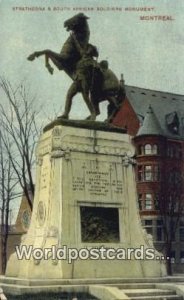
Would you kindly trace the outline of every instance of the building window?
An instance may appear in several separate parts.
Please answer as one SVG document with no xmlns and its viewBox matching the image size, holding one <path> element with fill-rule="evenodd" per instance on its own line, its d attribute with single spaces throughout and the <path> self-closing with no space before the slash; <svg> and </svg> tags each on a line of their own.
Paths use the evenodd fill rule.
<svg viewBox="0 0 184 300">
<path fill-rule="evenodd" d="M 159 181 L 160 179 L 160 170 L 158 165 L 152 165 L 154 166 L 148 165 L 150 166 L 145 166 L 144 171 L 144 177 L 145 181 Z"/>
<path fill-rule="evenodd" d="M 152 235 L 153 233 L 153 226 L 152 228 L 153 224 L 152 220 L 148 220 L 150 219 L 144 221 L 144 228 L 146 229 L 147 233 Z"/>
<path fill-rule="evenodd" d="M 159 208 L 159 194 L 155 194 L 154 197 L 154 208 L 155 210 L 159 210 L 160 206 Z"/>
<path fill-rule="evenodd" d="M 182 151 L 180 147 L 177 147 L 175 150 L 175 157 L 178 159 L 182 158 Z"/>
<path fill-rule="evenodd" d="M 145 226 L 152 226 L 153 223 L 152 220 L 145 220 Z"/>
<path fill-rule="evenodd" d="M 144 153 L 144 149 L 143 145 L 139 145 L 138 148 L 138 155 L 143 155 Z"/>
<path fill-rule="evenodd" d="M 160 179 L 160 169 L 158 165 L 154 165 L 153 168 L 154 169 L 153 176 L 154 174 L 153 179 L 155 181 L 159 181 Z"/>
<path fill-rule="evenodd" d="M 155 143 L 152 147 L 152 154 L 158 154 L 158 147 Z"/>
<path fill-rule="evenodd" d="M 139 165 L 137 171 L 138 169 L 138 176 L 137 174 L 138 181 L 159 181 L 160 179 L 160 169 L 158 165 L 144 165 L 146 166 Z"/>
<path fill-rule="evenodd" d="M 146 193 L 145 196 L 145 209 L 147 210 L 151 210 L 152 208 L 152 194 Z"/>
<path fill-rule="evenodd" d="M 138 181 L 143 181 L 143 166 L 138 166 Z"/>
<path fill-rule="evenodd" d="M 159 205 L 158 203 L 159 199 L 159 195 L 157 194 L 145 193 L 147 194 L 139 194 L 138 197 L 138 202 L 139 210 L 158 210 Z"/>
<path fill-rule="evenodd" d="M 180 186 L 182 178 L 181 180 L 181 174 L 177 169 L 173 169 L 171 170 L 170 171 L 168 175 L 168 182 L 176 187 L 176 186 Z"/>
<path fill-rule="evenodd" d="M 169 131 L 173 134 L 179 134 L 180 123 L 178 115 L 176 112 L 172 112 L 172 113 L 167 114 L 165 117 L 167 127 Z"/>
<path fill-rule="evenodd" d="M 157 144 L 152 144 L 154 145 L 148 144 L 147 143 L 144 147 L 144 151 L 145 155 L 154 155 L 158 154 L 158 148 Z"/>
<path fill-rule="evenodd" d="M 138 195 L 138 200 L 139 210 L 143 210 L 143 195 L 141 194 Z"/>
<path fill-rule="evenodd" d="M 146 144 L 145 147 L 145 155 L 151 155 L 152 153 L 152 146 L 150 144 Z"/>
<path fill-rule="evenodd" d="M 179 145 L 170 144 L 169 146 L 168 144 L 167 153 L 168 157 L 179 159 L 182 158 L 182 150 L 181 145 L 177 144 Z"/>
<path fill-rule="evenodd" d="M 152 181 L 152 177 L 153 179 L 152 174 L 152 166 L 148 165 L 146 167 L 145 165 L 144 172 L 144 177 L 145 181 Z"/>
</svg>

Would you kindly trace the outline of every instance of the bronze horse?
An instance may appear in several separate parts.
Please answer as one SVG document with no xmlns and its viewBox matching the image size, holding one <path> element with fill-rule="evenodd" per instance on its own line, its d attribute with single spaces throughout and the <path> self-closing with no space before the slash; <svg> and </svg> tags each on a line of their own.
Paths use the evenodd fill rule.
<svg viewBox="0 0 184 300">
<path fill-rule="evenodd" d="M 96 116 L 100 114 L 99 103 L 106 100 L 109 101 L 108 112 L 108 121 L 111 121 L 117 112 L 125 96 L 125 92 L 124 87 L 120 82 L 116 76 L 108 67 L 105 61 L 102 61 L 99 65 L 102 70 L 103 78 L 100 87 L 98 85 L 98 80 L 94 81 L 93 88 L 90 92 L 91 99 L 87 99 L 83 97 L 89 109 L 91 114 L 88 118 L 89 119 L 95 120 Z M 81 54 L 74 40 L 71 34 L 64 44 L 59 54 L 48 49 L 32 53 L 28 58 L 28 60 L 32 61 L 40 56 L 45 55 L 45 65 L 50 73 L 53 74 L 53 69 L 49 63 L 49 58 L 57 68 L 64 71 L 75 81 L 76 66 L 81 58 Z M 82 13 L 80 13 L 69 19 L 64 22 L 64 26 L 68 32 L 70 30 L 75 37 L 81 48 L 83 49 L 87 46 L 89 42 L 90 32 L 87 20 L 89 18 Z M 74 88 L 74 84 L 72 84 L 68 91 L 67 96 L 65 107 L 65 112 L 63 117 L 68 118 L 72 103 L 73 97 L 79 92 L 84 93 L 80 88 Z"/>
<path fill-rule="evenodd" d="M 74 74 L 76 67 L 77 62 L 78 62 L 81 57 L 80 53 L 76 47 L 72 37 L 70 35 L 64 44 L 60 52 L 60 53 L 53 52 L 53 51 L 48 49 L 40 51 L 37 51 L 31 54 L 28 58 L 28 60 L 32 61 L 40 56 L 45 55 L 45 58 L 46 66 L 51 74 L 53 73 L 53 68 L 52 70 L 49 64 L 49 58 L 59 70 L 64 70 L 73 80 L 74 78 Z M 64 22 L 64 27 L 65 27 L 67 31 L 71 31 L 74 32 L 81 46 L 82 47 L 84 47 L 88 44 L 89 40 L 90 32 L 89 27 L 87 21 L 88 17 L 83 14 L 84 13 L 79 13 L 72 18 Z"/>
</svg>

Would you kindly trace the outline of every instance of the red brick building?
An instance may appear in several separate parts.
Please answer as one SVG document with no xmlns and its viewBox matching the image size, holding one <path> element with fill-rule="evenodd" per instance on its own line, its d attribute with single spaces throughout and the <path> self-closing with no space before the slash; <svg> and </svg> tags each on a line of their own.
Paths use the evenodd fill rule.
<svg viewBox="0 0 184 300">
<path fill-rule="evenodd" d="M 119 113 L 118 113 L 113 123 L 118 126 L 126 127 L 129 134 L 133 136 L 133 141 L 136 148 L 136 177 L 138 196 L 138 204 L 143 225 L 153 237 L 156 246 L 158 250 L 162 250 L 166 238 L 165 225 L 164 220 L 166 220 L 168 229 L 173 226 L 173 238 L 171 255 L 173 258 L 174 265 L 176 270 L 181 271 L 184 267 L 184 221 L 182 217 L 176 217 L 184 206 L 182 203 L 184 196 L 184 96 L 144 89 L 130 86 L 126 86 L 126 98 Z"/>
</svg>

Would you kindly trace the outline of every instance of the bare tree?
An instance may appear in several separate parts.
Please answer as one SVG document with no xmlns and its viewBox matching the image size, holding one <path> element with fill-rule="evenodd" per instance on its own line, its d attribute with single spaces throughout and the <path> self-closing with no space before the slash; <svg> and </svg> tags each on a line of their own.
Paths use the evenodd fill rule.
<svg viewBox="0 0 184 300">
<path fill-rule="evenodd" d="M 18 197 L 17 190 L 18 179 L 15 177 L 15 173 L 8 155 L 6 151 L 6 147 L 4 147 L 2 136 L 3 132 L 0 132 L 0 200 L 1 222 L 1 232 L 0 230 L 1 238 L 1 253 L 2 271 L 3 275 L 5 272 L 7 261 L 7 247 L 9 231 L 10 211 L 10 202 L 17 197 Z"/>
<path fill-rule="evenodd" d="M 34 162 L 34 155 L 35 147 L 37 140 L 39 132 L 37 122 L 38 113 L 38 109 L 35 101 L 35 97 L 31 96 L 30 92 L 28 88 L 25 83 L 20 83 L 17 87 L 13 87 L 13 85 L 6 79 L 0 77 L 0 88 L 3 93 L 4 97 L 4 103 L 0 103 L 0 125 L 2 129 L 3 133 L 3 142 L 5 147 L 11 164 L 13 168 L 20 185 L 28 201 L 29 205 L 32 211 L 32 201 L 34 194 L 34 189 L 33 174 L 32 169 Z"/>
<path fill-rule="evenodd" d="M 175 241 L 176 235 L 177 229 L 178 231 L 180 221 L 184 214 L 184 194 L 183 179 L 181 173 L 173 168 L 168 176 L 168 180 L 167 178 L 165 189 L 163 186 L 163 192 L 160 200 L 159 206 L 160 214 L 162 219 L 163 225 L 164 241 L 162 249 L 165 253 L 167 259 L 166 261 L 167 271 L 170 276 L 173 272 L 172 267 L 172 250 L 173 250 L 172 246 Z"/>
</svg>

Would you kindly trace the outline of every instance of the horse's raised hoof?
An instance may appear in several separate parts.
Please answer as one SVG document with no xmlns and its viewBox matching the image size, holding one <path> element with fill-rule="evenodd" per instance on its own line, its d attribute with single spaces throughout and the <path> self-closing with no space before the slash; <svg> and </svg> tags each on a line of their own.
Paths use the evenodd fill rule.
<svg viewBox="0 0 184 300">
<path fill-rule="evenodd" d="M 47 66 L 47 68 L 50 74 L 53 75 L 54 71 L 54 70 L 51 66 Z"/>
<path fill-rule="evenodd" d="M 27 57 L 27 60 L 32 61 L 34 60 L 36 56 L 35 57 L 35 53 L 32 54 Z"/>
</svg>

